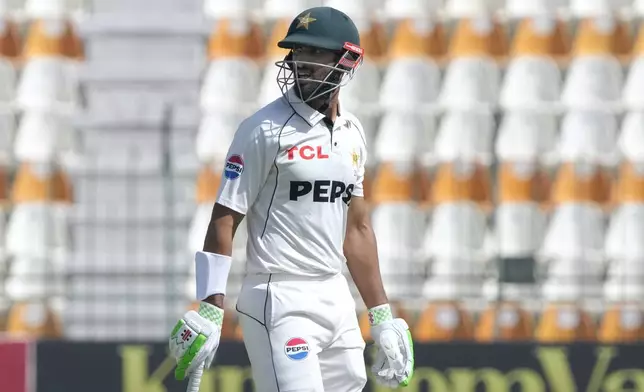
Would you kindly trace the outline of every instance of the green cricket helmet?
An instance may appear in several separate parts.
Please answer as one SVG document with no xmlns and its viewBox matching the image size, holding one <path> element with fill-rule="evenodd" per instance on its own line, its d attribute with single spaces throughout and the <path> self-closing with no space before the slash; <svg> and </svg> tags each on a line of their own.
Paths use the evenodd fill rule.
<svg viewBox="0 0 644 392">
<path fill-rule="evenodd" d="M 351 19 L 341 11 L 330 7 L 315 7 L 304 11 L 292 21 L 285 38 L 278 43 L 278 47 L 291 50 L 284 60 L 275 63 L 280 69 L 277 78 L 277 82 L 284 97 L 293 85 L 302 93 L 300 82 L 317 83 L 317 87 L 305 97 L 301 96 L 302 101 L 307 102 L 322 97 L 328 100 L 331 96 L 332 92 L 348 83 L 362 64 L 364 57 L 364 51 L 360 46 L 360 36 L 357 28 Z M 336 65 L 331 65 L 313 62 L 294 60 L 293 49 L 300 47 L 309 47 L 336 53 L 338 59 Z M 307 66 L 322 67 L 329 70 L 325 77 L 321 79 L 300 78 L 297 71 L 300 66 Z"/>
</svg>

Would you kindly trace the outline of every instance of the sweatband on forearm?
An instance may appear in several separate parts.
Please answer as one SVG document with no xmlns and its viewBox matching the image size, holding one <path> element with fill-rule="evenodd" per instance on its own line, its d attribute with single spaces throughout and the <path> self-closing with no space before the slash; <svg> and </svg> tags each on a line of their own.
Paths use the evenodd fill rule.
<svg viewBox="0 0 644 392">
<path fill-rule="evenodd" d="M 213 253 L 198 251 L 195 256 L 196 278 L 196 296 L 198 300 L 203 300 L 208 297 L 215 294 L 226 294 L 226 287 L 232 261 L 232 257 Z"/>
</svg>

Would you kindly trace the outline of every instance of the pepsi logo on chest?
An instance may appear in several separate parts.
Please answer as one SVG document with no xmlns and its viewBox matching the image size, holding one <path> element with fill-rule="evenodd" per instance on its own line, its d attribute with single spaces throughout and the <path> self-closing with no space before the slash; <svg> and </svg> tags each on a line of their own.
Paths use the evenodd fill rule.
<svg viewBox="0 0 644 392">
<path fill-rule="evenodd" d="M 240 155 L 231 155 L 227 160 L 224 166 L 224 174 L 227 179 L 232 180 L 239 178 L 243 171 L 244 167 L 244 161 Z"/>
<path fill-rule="evenodd" d="M 302 338 L 295 337 L 288 340 L 285 345 L 285 352 L 286 356 L 293 360 L 303 360 L 308 357 L 310 350 L 309 346 L 307 341 Z"/>
</svg>

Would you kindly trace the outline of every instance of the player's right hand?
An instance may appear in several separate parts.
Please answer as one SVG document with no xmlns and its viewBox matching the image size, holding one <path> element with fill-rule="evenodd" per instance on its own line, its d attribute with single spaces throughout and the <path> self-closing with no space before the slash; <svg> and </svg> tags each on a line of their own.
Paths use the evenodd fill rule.
<svg viewBox="0 0 644 392">
<path fill-rule="evenodd" d="M 205 302 L 201 302 L 198 313 L 192 310 L 187 312 L 177 323 L 171 333 L 169 340 L 169 347 L 171 355 L 173 355 L 177 362 L 177 366 L 175 370 L 175 379 L 182 380 L 188 377 L 200 364 L 204 363 L 206 368 L 210 367 L 220 342 L 221 330 L 223 320 L 224 310 Z"/>
</svg>

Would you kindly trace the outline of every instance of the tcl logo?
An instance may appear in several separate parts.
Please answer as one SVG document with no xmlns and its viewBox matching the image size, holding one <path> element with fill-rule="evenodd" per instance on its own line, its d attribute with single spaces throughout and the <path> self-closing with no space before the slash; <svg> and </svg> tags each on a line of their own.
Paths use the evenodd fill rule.
<svg viewBox="0 0 644 392">
<path fill-rule="evenodd" d="M 288 160 L 294 160 L 298 155 L 302 160 L 323 159 L 328 159 L 329 155 L 322 152 L 322 146 L 312 147 L 314 146 L 306 145 L 305 146 L 299 147 L 295 146 L 287 150 Z"/>
<path fill-rule="evenodd" d="M 341 181 L 317 180 L 313 182 L 305 181 L 291 181 L 290 186 L 290 201 L 296 201 L 312 192 L 313 202 L 328 203 L 333 203 L 340 198 L 344 203 L 348 205 L 351 199 L 354 188 L 354 184 L 347 185 Z"/>
</svg>

